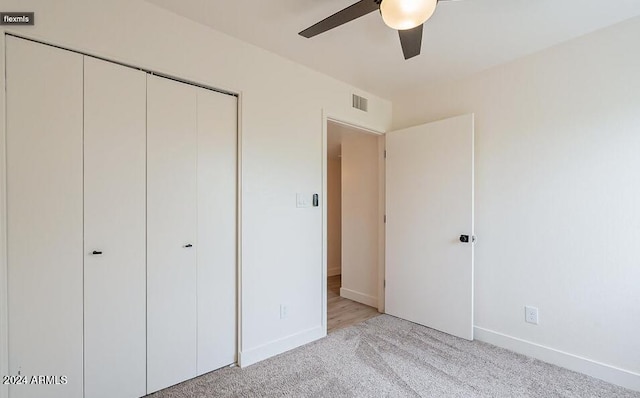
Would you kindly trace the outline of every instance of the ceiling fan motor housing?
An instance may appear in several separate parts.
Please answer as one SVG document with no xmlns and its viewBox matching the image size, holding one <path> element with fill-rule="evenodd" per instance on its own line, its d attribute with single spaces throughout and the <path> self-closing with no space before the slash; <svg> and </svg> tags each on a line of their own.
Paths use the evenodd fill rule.
<svg viewBox="0 0 640 398">
<path fill-rule="evenodd" d="M 381 13 L 382 18 L 387 25 L 397 30 L 405 60 L 412 58 L 420 54 L 422 41 L 423 23 L 432 16 L 438 3 L 446 0 L 360 0 L 346 8 L 341 10 L 304 30 L 298 33 L 303 37 L 310 38 L 354 20 L 377 10 Z"/>
</svg>

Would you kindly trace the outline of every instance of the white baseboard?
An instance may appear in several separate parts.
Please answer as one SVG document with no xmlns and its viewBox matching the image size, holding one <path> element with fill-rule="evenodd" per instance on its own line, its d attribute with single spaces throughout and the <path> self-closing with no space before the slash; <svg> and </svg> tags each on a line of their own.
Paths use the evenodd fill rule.
<svg viewBox="0 0 640 398">
<path fill-rule="evenodd" d="M 501 333 L 475 326 L 474 329 L 474 335 L 475 339 L 559 366 L 578 372 L 636 391 L 640 391 L 640 374 L 636 373 L 565 352 L 507 335 Z"/>
<path fill-rule="evenodd" d="M 327 276 L 329 277 L 339 275 L 341 275 L 341 267 L 331 267 L 327 269 Z"/>
<path fill-rule="evenodd" d="M 239 353 L 238 364 L 241 367 L 246 367 L 261 361 L 290 350 L 317 340 L 326 336 L 326 328 L 319 326 L 283 338 Z"/>
<path fill-rule="evenodd" d="M 376 297 L 364 294 L 359 292 L 344 288 L 340 288 L 340 296 L 345 298 L 351 300 L 373 307 L 377 308 L 378 304 L 378 301 Z"/>
</svg>

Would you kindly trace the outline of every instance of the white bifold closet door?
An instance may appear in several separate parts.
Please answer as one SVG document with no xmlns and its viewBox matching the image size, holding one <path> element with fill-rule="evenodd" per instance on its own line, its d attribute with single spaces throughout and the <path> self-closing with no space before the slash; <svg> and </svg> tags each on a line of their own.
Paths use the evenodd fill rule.
<svg viewBox="0 0 640 398">
<path fill-rule="evenodd" d="M 147 324 L 148 370 L 148 392 L 153 392 L 196 376 L 197 322 L 196 280 L 197 176 L 196 88 L 170 80 L 154 76 L 148 76 L 147 140 L 148 160 L 147 186 L 148 198 L 147 208 L 148 288 Z"/>
<path fill-rule="evenodd" d="M 209 90 L 197 88 L 198 183 L 197 294 L 198 302 L 197 321 L 198 329 L 197 374 L 200 375 L 236 362 L 237 347 L 236 342 L 236 252 L 237 144 L 237 98 Z"/>
<path fill-rule="evenodd" d="M 84 254 L 84 345 L 85 397 L 140 397 L 146 394 L 146 142 L 146 74 L 140 71 L 85 56 L 84 73 L 84 228 L 85 235 Z"/>
<path fill-rule="evenodd" d="M 67 384 L 9 385 L 9 397 L 23 397 L 74 398 L 83 396 L 83 96 L 83 56 L 78 54 L 11 37 L 6 37 L 7 112 L 6 131 L 8 292 L 9 326 L 9 375 L 40 376 L 67 376 Z"/>
<path fill-rule="evenodd" d="M 148 150 L 148 214 L 148 308 L 148 393 L 152 392 L 236 362 L 236 227 L 237 99 L 232 96 L 154 76 L 148 76 L 147 146 Z"/>
<path fill-rule="evenodd" d="M 6 145 L 9 375 L 48 376 L 47 384 L 9 387 L 9 397 L 93 398 L 100 397 L 138 397 L 236 362 L 236 335 L 237 101 L 235 97 L 160 77 L 76 53 L 14 37 L 6 37 L 7 117 Z"/>
</svg>

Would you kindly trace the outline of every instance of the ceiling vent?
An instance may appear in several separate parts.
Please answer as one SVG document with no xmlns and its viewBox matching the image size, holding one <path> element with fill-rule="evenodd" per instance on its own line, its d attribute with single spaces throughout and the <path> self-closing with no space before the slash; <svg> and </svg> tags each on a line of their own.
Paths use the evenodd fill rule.
<svg viewBox="0 0 640 398">
<path fill-rule="evenodd" d="M 366 112 L 368 111 L 368 99 L 357 95 L 353 93 L 352 100 L 352 107 L 360 110 Z"/>
</svg>

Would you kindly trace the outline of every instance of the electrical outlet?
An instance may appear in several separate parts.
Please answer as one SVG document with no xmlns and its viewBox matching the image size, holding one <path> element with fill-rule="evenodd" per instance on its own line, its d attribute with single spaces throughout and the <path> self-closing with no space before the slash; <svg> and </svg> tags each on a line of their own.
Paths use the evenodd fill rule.
<svg viewBox="0 0 640 398">
<path fill-rule="evenodd" d="M 282 319 L 283 320 L 288 318 L 288 308 L 286 305 L 282 304 L 280 306 L 280 319 Z"/>
<path fill-rule="evenodd" d="M 538 316 L 538 308 L 533 307 L 529 306 L 525 306 L 525 322 L 537 325 L 539 323 Z"/>
</svg>

